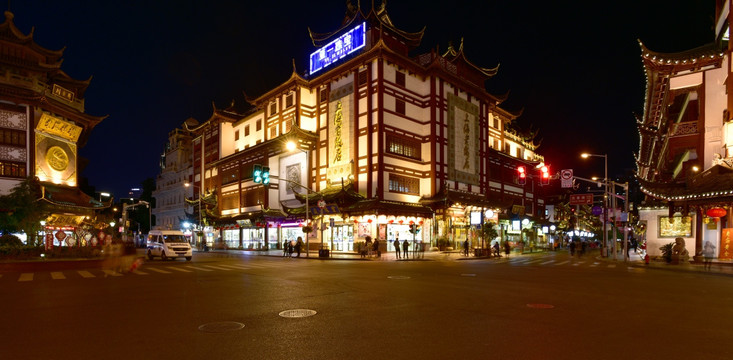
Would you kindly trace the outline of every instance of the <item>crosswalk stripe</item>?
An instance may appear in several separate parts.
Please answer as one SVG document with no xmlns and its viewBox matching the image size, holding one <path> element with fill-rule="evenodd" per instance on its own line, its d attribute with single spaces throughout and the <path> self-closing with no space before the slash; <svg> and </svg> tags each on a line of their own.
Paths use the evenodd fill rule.
<svg viewBox="0 0 733 360">
<path fill-rule="evenodd" d="M 150 267 L 146 269 L 160 273 L 170 274 L 171 272 L 159 269 L 152 267 Z"/>
<path fill-rule="evenodd" d="M 238 270 L 249 269 L 249 267 L 244 267 L 236 265 L 217 265 L 219 266 L 233 269 Z"/>
<path fill-rule="evenodd" d="M 34 276 L 34 274 L 32 273 L 22 273 L 19 278 L 18 280 L 19 282 L 24 281 L 32 281 Z"/>
<path fill-rule="evenodd" d="M 207 267 L 216 269 L 221 270 L 229 271 L 233 269 L 225 268 L 213 265 L 204 265 Z"/>
<path fill-rule="evenodd" d="M 81 270 L 76 272 L 84 278 L 94 278 L 95 276 L 91 273 L 88 271 Z"/>
<path fill-rule="evenodd" d="M 591 267 L 596 267 L 600 264 L 599 262 L 595 262 L 591 265 L 589 266 Z"/>
<path fill-rule="evenodd" d="M 555 264 L 556 266 L 563 265 L 569 263 L 569 261 L 565 261 Z"/>
<path fill-rule="evenodd" d="M 185 272 L 189 272 L 189 273 L 193 271 L 188 270 L 175 267 L 167 267 L 167 269 L 176 270 L 176 271 Z"/>
<path fill-rule="evenodd" d="M 104 269 L 103 271 L 106 275 L 111 276 L 121 276 L 123 275 L 117 272 L 112 270 Z"/>
<path fill-rule="evenodd" d="M 539 265 L 544 265 L 555 262 L 555 260 L 548 260 L 550 261 L 543 262 Z"/>
<path fill-rule="evenodd" d="M 213 270 L 200 267 L 201 266 L 187 266 L 185 267 L 197 270 L 205 271 L 209 272 L 213 271 Z"/>
<path fill-rule="evenodd" d="M 51 276 L 53 278 L 51 279 L 58 280 L 66 279 L 62 272 L 51 272 Z"/>
</svg>

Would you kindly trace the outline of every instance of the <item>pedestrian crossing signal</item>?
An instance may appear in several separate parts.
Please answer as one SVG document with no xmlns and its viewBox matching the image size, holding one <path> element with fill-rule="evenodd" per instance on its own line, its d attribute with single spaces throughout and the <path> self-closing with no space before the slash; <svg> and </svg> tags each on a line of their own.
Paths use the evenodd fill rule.
<svg viewBox="0 0 733 360">
<path fill-rule="evenodd" d="M 262 170 L 262 181 L 263 185 L 269 185 L 270 181 L 270 178 L 269 167 L 263 167 Z"/>
<path fill-rule="evenodd" d="M 262 166 L 258 164 L 255 164 L 253 170 L 253 181 L 256 183 L 261 183 L 263 182 L 262 171 Z"/>
</svg>

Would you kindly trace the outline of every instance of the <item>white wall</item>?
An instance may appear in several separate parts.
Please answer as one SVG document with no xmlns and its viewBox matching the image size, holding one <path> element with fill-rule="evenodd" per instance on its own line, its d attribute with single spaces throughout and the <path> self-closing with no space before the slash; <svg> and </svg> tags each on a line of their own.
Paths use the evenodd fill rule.
<svg viewBox="0 0 733 360">
<path fill-rule="evenodd" d="M 674 242 L 676 238 L 661 238 L 658 236 L 659 232 L 659 226 L 658 222 L 659 216 L 668 216 L 668 209 L 639 209 L 639 216 L 642 221 L 646 220 L 647 226 L 646 238 L 647 242 L 647 251 L 650 257 L 661 256 L 661 252 L 659 248 L 664 245 Z M 695 256 L 695 226 L 696 216 L 691 213 L 692 232 L 691 237 L 682 237 L 685 241 L 685 246 L 689 253 L 690 257 Z"/>
</svg>

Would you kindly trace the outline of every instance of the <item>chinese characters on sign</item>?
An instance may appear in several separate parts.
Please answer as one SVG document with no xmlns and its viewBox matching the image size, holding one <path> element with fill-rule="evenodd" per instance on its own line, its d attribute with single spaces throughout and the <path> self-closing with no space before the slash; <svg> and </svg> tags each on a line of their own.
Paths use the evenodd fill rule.
<svg viewBox="0 0 733 360">
<path fill-rule="evenodd" d="M 718 260 L 733 260 L 733 242 L 732 238 L 733 234 L 733 228 L 723 228 L 722 231 L 721 247 L 718 256 Z"/>
<path fill-rule="evenodd" d="M 593 194 L 571 194 L 569 204 L 572 205 L 584 205 L 588 204 L 589 205 L 593 203 Z"/>
<path fill-rule="evenodd" d="M 363 22 L 331 42 L 314 52 L 310 56 L 310 75 L 326 67 L 348 55 L 364 47 L 366 43 L 366 23 Z"/>
</svg>

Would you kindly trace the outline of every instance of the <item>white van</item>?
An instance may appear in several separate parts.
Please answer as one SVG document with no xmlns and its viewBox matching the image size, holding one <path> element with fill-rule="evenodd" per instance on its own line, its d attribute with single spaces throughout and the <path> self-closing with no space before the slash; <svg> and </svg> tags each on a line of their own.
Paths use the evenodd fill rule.
<svg viewBox="0 0 733 360">
<path fill-rule="evenodd" d="M 172 259 L 179 257 L 185 257 L 188 262 L 192 259 L 192 249 L 186 237 L 181 231 L 175 230 L 151 230 L 148 235 L 147 242 L 147 255 L 148 259 L 153 260 L 154 257 L 159 257 L 163 260 Z"/>
</svg>

